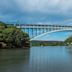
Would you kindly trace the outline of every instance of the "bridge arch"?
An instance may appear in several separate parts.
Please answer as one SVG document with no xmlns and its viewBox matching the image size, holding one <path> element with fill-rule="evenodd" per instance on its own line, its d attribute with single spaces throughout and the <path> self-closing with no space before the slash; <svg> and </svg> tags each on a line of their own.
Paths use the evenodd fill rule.
<svg viewBox="0 0 72 72">
<path fill-rule="evenodd" d="M 65 31 L 72 31 L 72 29 L 64 29 L 60 30 L 57 30 L 46 32 L 37 36 L 30 39 L 31 42 L 33 39 L 46 35 L 47 34 L 48 34 L 56 32 Z"/>
</svg>

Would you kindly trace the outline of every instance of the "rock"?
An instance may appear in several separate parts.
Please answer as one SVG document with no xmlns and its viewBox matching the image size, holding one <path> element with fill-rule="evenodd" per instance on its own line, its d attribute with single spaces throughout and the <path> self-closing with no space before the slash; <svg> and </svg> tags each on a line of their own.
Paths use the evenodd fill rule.
<svg viewBox="0 0 72 72">
<path fill-rule="evenodd" d="M 6 48 L 7 46 L 7 44 L 3 42 L 0 42 L 0 48 Z"/>
</svg>

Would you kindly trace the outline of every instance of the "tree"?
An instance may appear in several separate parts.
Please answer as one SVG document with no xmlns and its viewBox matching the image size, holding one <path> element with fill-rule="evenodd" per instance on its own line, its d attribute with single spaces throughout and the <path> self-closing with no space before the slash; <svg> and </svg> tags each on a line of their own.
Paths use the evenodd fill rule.
<svg viewBox="0 0 72 72">
<path fill-rule="evenodd" d="M 17 48 L 15 47 L 19 48 L 23 48 L 27 46 L 29 46 L 30 42 L 29 41 L 29 35 L 28 34 L 23 32 L 19 29 L 14 26 L 8 26 L 0 24 L 0 26 L 4 27 L 4 29 L 1 29 L 0 32 L 0 42 L 4 43 L 2 42 L 6 43 L 7 47 L 13 48 Z M 1 44 L 0 43 L 0 45 L 1 45 Z"/>
<path fill-rule="evenodd" d="M 7 25 L 5 23 L 0 21 L 0 30 L 3 29 L 7 28 Z"/>
<path fill-rule="evenodd" d="M 66 45 L 67 44 L 71 44 L 72 42 L 72 36 L 71 36 L 65 40 Z"/>
</svg>

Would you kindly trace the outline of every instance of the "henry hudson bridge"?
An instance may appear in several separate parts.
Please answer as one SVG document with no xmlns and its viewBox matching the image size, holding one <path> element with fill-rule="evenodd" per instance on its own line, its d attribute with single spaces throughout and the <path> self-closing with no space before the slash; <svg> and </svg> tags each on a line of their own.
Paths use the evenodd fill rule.
<svg viewBox="0 0 72 72">
<path fill-rule="evenodd" d="M 72 33 L 72 26 L 64 25 L 48 25 L 34 24 L 15 24 L 16 27 L 21 29 L 23 31 L 29 34 L 30 38 L 30 40 L 34 40 L 36 38 L 40 37 L 49 33 L 57 32 L 62 31 L 71 31 Z"/>
</svg>

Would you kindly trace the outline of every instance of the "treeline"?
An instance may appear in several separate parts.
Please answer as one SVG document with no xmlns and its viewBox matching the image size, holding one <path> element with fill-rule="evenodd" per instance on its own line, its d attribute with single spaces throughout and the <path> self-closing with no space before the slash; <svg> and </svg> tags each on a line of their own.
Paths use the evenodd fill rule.
<svg viewBox="0 0 72 72">
<path fill-rule="evenodd" d="M 63 46 L 64 44 L 64 42 L 62 41 L 31 41 L 32 46 Z"/>
<path fill-rule="evenodd" d="M 72 36 L 71 36 L 64 41 L 31 41 L 31 45 L 34 46 L 63 46 L 72 45 Z"/>
<path fill-rule="evenodd" d="M 25 48 L 30 46 L 29 35 L 28 34 L 23 32 L 19 29 L 14 26 L 8 25 L 2 22 L 0 22 L 0 48 Z"/>
</svg>

